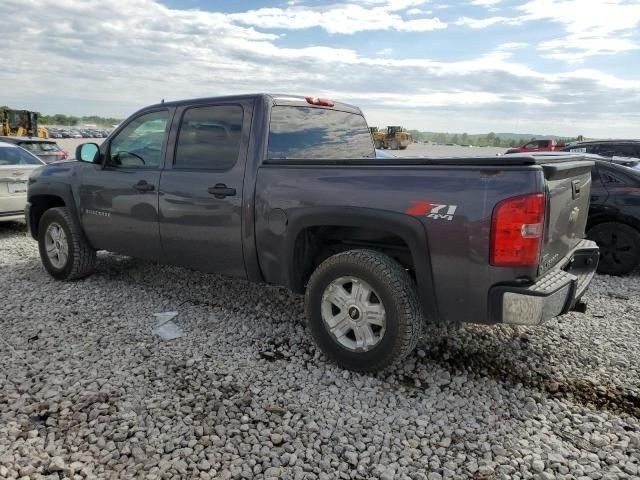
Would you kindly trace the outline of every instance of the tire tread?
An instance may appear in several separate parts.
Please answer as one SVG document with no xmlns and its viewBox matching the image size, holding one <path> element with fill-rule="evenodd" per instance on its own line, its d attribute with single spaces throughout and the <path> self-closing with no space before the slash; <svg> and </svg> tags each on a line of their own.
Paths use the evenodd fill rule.
<svg viewBox="0 0 640 480">
<path fill-rule="evenodd" d="M 378 251 L 365 249 L 357 249 L 339 253 L 327 259 L 313 272 L 307 287 L 306 300 L 307 318 L 311 318 L 309 309 L 319 307 L 310 305 L 309 298 L 309 292 L 316 287 L 315 284 L 322 274 L 338 265 L 355 263 L 369 270 L 388 286 L 396 300 L 399 310 L 397 315 L 399 326 L 398 340 L 394 343 L 392 351 L 383 357 L 365 366 L 358 366 L 341 364 L 338 359 L 329 352 L 325 352 L 332 360 L 349 369 L 365 373 L 378 371 L 393 367 L 410 354 L 415 348 L 421 336 L 423 324 L 423 318 L 414 281 L 403 267 L 396 261 L 390 257 Z M 320 343 L 317 335 L 312 327 L 312 333 L 317 343 Z"/>
<path fill-rule="evenodd" d="M 68 240 L 70 255 L 72 262 L 71 267 L 65 276 L 60 276 L 60 279 L 67 280 L 77 280 L 85 277 L 92 273 L 96 260 L 96 252 L 88 243 L 79 227 L 72 217 L 69 211 L 66 207 L 55 207 L 46 211 L 41 218 L 40 223 L 39 231 L 44 232 L 46 228 L 46 223 L 49 218 L 53 216 L 60 216 L 58 220 L 62 220 L 71 233 Z"/>
</svg>

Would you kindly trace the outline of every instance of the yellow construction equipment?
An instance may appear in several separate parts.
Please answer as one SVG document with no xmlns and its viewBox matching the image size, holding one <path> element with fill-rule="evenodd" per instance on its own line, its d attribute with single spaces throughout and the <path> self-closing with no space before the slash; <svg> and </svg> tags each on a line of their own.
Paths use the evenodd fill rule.
<svg viewBox="0 0 640 480">
<path fill-rule="evenodd" d="M 38 126 L 38 116 L 36 112 L 25 110 L 19 110 L 5 109 L 2 114 L 2 126 L 0 133 L 4 136 L 22 136 L 48 138 L 48 132 L 46 128 Z"/>
<path fill-rule="evenodd" d="M 403 150 L 407 148 L 413 141 L 411 136 L 403 127 L 397 126 L 387 126 L 386 132 L 380 130 L 376 127 L 369 127 L 375 144 L 375 148 L 380 149 Z"/>
</svg>

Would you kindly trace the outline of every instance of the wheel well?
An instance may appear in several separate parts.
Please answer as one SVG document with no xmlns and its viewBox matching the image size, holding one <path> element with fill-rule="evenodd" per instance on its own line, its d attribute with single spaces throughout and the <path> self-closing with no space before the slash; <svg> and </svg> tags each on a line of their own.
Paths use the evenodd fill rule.
<svg viewBox="0 0 640 480">
<path fill-rule="evenodd" d="M 40 220 L 45 211 L 51 208 L 67 206 L 66 205 L 62 198 L 54 195 L 37 195 L 30 198 L 30 202 L 31 206 L 30 211 L 30 225 L 32 234 L 36 239 L 38 235 L 38 229 Z"/>
<path fill-rule="evenodd" d="M 313 226 L 302 230 L 297 236 L 294 247 L 293 269 L 294 273 L 294 290 L 301 293 L 312 273 L 318 265 L 331 256 L 341 252 L 360 248 L 364 248 L 379 251 L 397 260 L 414 277 L 414 264 L 409 245 L 399 236 L 391 232 L 371 228 L 339 226 Z"/>
</svg>

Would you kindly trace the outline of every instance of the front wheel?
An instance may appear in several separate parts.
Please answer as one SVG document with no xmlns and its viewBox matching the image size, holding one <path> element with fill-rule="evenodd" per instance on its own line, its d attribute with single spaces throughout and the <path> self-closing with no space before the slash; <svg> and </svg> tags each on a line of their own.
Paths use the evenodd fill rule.
<svg viewBox="0 0 640 480">
<path fill-rule="evenodd" d="M 420 337 L 423 322 L 414 281 L 400 264 L 386 255 L 373 250 L 352 250 L 334 255 L 323 262 L 313 273 L 308 284 L 305 297 L 305 308 L 310 330 L 317 344 L 328 357 L 342 367 L 359 372 L 372 372 L 382 370 L 402 360 L 414 349 Z"/>
<path fill-rule="evenodd" d="M 58 207 L 47 210 L 42 216 L 39 223 L 38 234 L 39 251 L 43 265 L 49 274 L 57 280 L 72 280 L 82 278 L 90 274 L 93 269 L 96 259 L 96 252 L 88 243 L 66 208 Z"/>
<path fill-rule="evenodd" d="M 632 272 L 640 266 L 640 232 L 631 226 L 617 222 L 606 222 L 595 225 L 587 233 L 587 237 L 598 244 L 600 251 L 600 257 L 597 271 L 599 273 L 613 275 L 623 275 Z"/>
</svg>

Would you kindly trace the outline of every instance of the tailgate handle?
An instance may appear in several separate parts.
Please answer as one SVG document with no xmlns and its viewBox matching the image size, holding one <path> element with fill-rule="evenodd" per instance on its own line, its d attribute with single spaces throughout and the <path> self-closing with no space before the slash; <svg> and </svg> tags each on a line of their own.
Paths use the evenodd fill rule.
<svg viewBox="0 0 640 480">
<path fill-rule="evenodd" d="M 580 197 L 580 192 L 581 188 L 580 184 L 580 180 L 573 180 L 572 183 L 572 199 L 576 199 Z"/>
</svg>

